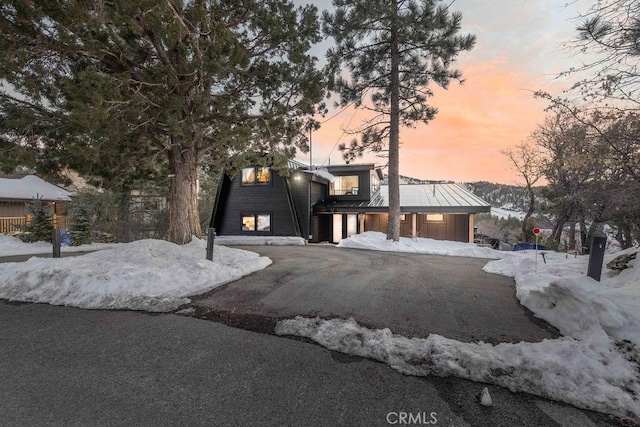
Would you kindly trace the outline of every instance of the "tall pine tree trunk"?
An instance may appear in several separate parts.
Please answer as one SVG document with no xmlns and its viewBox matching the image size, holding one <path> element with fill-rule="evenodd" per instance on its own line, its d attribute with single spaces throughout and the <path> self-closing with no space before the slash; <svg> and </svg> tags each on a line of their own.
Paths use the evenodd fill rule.
<svg viewBox="0 0 640 427">
<path fill-rule="evenodd" d="M 174 143 L 169 153 L 170 178 L 168 207 L 169 213 L 168 240 L 173 243 L 182 244 L 190 242 L 193 235 L 201 235 L 198 207 L 198 193 L 197 189 L 198 169 L 198 162 L 196 149 L 192 147 L 185 147 L 178 143 Z"/>
<path fill-rule="evenodd" d="M 529 218 L 531 217 L 535 209 L 535 195 L 531 184 L 527 180 L 527 189 L 529 197 L 529 204 L 528 209 L 524 217 L 522 222 L 521 233 L 521 241 L 524 242 L 528 241 L 527 231 Z"/>
<path fill-rule="evenodd" d="M 399 77 L 399 72 L 400 54 L 398 49 L 397 30 L 397 6 L 395 1 L 391 1 L 392 13 L 391 36 L 390 46 L 391 50 L 391 76 L 390 99 L 390 122 L 389 145 L 389 177 L 388 182 L 389 204 L 389 212 L 387 236 L 388 240 L 399 241 L 400 235 L 400 205 L 399 182 L 399 91 L 400 84 Z"/>
</svg>

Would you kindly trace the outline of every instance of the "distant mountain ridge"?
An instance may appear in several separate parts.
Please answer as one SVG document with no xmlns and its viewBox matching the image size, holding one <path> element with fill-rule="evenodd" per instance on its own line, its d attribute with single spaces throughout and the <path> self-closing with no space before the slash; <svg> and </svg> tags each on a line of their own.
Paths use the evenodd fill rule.
<svg viewBox="0 0 640 427">
<path fill-rule="evenodd" d="M 526 188 L 521 186 L 493 183 L 485 181 L 477 181 L 479 182 L 458 183 L 465 187 L 474 194 L 491 204 L 492 207 L 501 208 L 514 211 L 526 212 L 528 208 L 528 196 Z M 453 181 L 433 180 L 426 180 L 400 175 L 400 184 L 419 184 L 440 183 L 444 182 L 449 183 Z M 539 208 L 543 206 L 547 203 L 541 192 L 543 187 L 534 187 L 534 191 L 536 196 L 536 212 L 540 212 Z M 382 184 L 388 184 L 387 175 Z"/>
</svg>

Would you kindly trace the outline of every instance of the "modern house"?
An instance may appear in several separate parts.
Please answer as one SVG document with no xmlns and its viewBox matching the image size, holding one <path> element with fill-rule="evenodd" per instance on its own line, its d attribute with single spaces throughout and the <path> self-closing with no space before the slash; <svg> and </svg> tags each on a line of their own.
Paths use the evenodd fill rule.
<svg viewBox="0 0 640 427">
<path fill-rule="evenodd" d="M 218 234 L 224 236 L 300 236 L 311 242 L 337 242 L 346 237 L 366 231 L 377 231 L 386 232 L 388 221 L 388 186 L 381 185 L 382 173 L 374 164 L 359 164 L 330 166 L 320 169 L 311 168 L 298 162 L 290 161 L 288 174 L 280 174 L 267 167 L 253 166 L 245 168 L 233 178 L 223 174 L 219 183 L 211 224 Z M 490 212 L 490 205 L 460 186 L 452 183 L 436 182 L 427 184 L 400 186 L 401 218 L 401 236 L 408 237 L 414 236 L 473 243 L 474 213 Z"/>
<path fill-rule="evenodd" d="M 46 181 L 35 175 L 31 174 L 8 175 L 0 174 L 0 234 L 19 232 L 20 228 L 15 225 L 25 225 L 30 220 L 25 204 L 35 199 L 41 199 L 52 216 L 53 225 L 57 228 L 64 227 L 66 217 L 65 202 L 69 200 L 70 192 Z"/>
</svg>

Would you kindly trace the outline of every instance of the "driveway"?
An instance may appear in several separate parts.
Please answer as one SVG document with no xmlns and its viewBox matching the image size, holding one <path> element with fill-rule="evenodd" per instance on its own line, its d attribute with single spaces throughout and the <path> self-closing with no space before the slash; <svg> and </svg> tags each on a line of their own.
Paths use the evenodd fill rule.
<svg viewBox="0 0 640 427">
<path fill-rule="evenodd" d="M 557 331 L 545 322 L 535 318 L 530 312 L 519 304 L 515 296 L 515 284 L 512 278 L 486 273 L 481 270 L 488 260 L 470 258 L 391 253 L 340 248 L 327 245 L 308 245 L 304 246 L 254 246 L 241 248 L 259 253 L 272 259 L 273 263 L 270 267 L 212 291 L 195 299 L 193 304 L 197 309 L 246 318 L 253 316 L 272 318 L 286 318 L 298 315 L 329 318 L 353 318 L 363 325 L 374 328 L 389 328 L 395 333 L 411 337 L 425 337 L 432 333 L 466 342 L 483 341 L 492 343 L 525 341 L 534 342 L 559 336 Z"/>
</svg>

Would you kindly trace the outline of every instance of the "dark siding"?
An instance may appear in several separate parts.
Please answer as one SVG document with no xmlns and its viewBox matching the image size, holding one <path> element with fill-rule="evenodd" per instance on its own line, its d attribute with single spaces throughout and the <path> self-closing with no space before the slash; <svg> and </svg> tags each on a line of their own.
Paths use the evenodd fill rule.
<svg viewBox="0 0 640 427">
<path fill-rule="evenodd" d="M 312 218 L 311 230 L 309 222 L 310 209 L 314 204 L 324 200 L 326 196 L 327 190 L 326 184 L 313 181 L 312 174 L 304 173 L 300 175 L 301 179 L 289 179 L 291 186 L 291 191 L 300 227 L 302 237 L 309 240 L 309 235 L 313 236 L 310 240 L 316 242 L 318 241 L 318 222 Z M 309 198 L 309 189 L 311 186 L 311 198 Z"/>
<path fill-rule="evenodd" d="M 359 179 L 359 190 L 357 196 L 328 196 L 329 199 L 334 200 L 356 201 L 357 200 L 370 200 L 371 194 L 370 195 L 371 185 L 371 171 L 373 166 L 369 167 L 362 167 L 341 165 L 327 168 L 330 173 L 335 176 L 341 176 L 358 175 Z"/>
<path fill-rule="evenodd" d="M 263 235 L 296 236 L 296 223 L 287 194 L 285 179 L 272 171 L 271 182 L 267 185 L 241 186 L 241 174 L 239 174 L 231 181 L 226 182 L 226 188 L 222 188 L 215 208 L 216 214 L 213 221 L 218 235 Z M 241 230 L 241 214 L 271 214 L 271 232 L 250 232 Z"/>
<path fill-rule="evenodd" d="M 469 238 L 469 214 L 444 214 L 444 222 L 426 222 L 426 215 L 420 214 L 418 217 L 418 225 L 420 236 L 440 240 L 451 240 L 455 241 L 468 242 Z"/>
<path fill-rule="evenodd" d="M 469 214 L 444 214 L 444 222 L 426 222 L 426 214 L 418 214 L 417 223 L 417 228 L 418 236 L 440 240 L 450 240 L 455 241 L 468 242 L 469 238 Z M 365 231 L 379 231 L 385 233 L 387 232 L 388 218 L 388 214 L 367 214 L 365 218 Z M 411 215 L 406 213 L 406 220 L 401 222 L 401 237 L 411 237 Z"/>
<path fill-rule="evenodd" d="M 322 214 L 316 216 L 319 226 L 318 238 L 317 241 L 320 242 L 328 242 L 332 240 L 332 215 L 328 214 Z"/>
<path fill-rule="evenodd" d="M 309 201 L 308 197 L 309 189 L 310 175 L 305 173 L 296 175 L 301 179 L 289 178 L 290 186 L 298 222 L 300 226 L 301 234 L 303 238 L 308 239 L 309 231 L 309 226 L 308 222 L 309 214 Z"/>
</svg>

